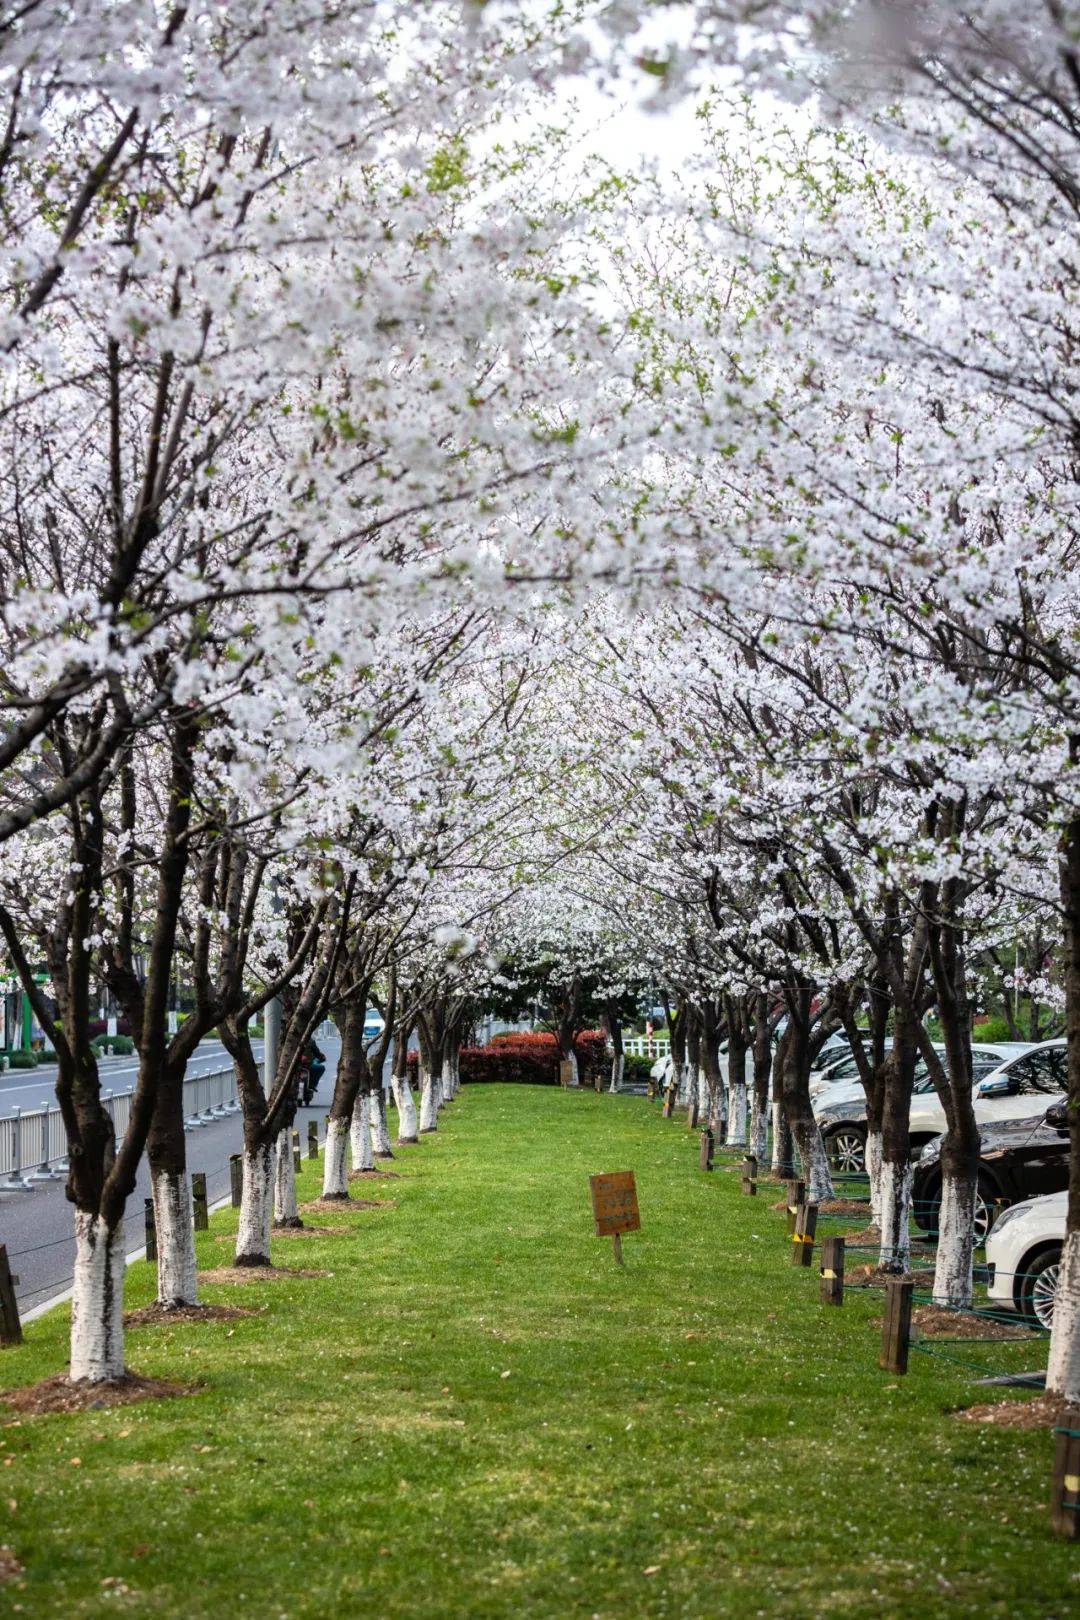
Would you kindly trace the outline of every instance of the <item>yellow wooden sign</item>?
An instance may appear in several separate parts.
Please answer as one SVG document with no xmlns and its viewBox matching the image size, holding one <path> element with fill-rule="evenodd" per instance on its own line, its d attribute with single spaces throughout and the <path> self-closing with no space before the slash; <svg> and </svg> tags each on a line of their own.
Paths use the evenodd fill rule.
<svg viewBox="0 0 1080 1620">
<path fill-rule="evenodd" d="M 640 1219 L 634 1173 L 627 1171 L 595 1175 L 590 1178 L 590 1187 L 595 1224 L 596 1235 L 603 1236 L 640 1229 Z"/>
</svg>

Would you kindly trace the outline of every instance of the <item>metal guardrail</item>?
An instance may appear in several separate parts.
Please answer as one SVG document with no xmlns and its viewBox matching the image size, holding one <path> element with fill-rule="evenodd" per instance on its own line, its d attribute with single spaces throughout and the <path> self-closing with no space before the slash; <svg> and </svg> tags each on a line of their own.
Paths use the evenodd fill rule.
<svg viewBox="0 0 1080 1620">
<path fill-rule="evenodd" d="M 60 1180 L 67 1169 L 67 1139 L 59 1107 L 54 1104 L 31 1110 L 15 1109 L 11 1115 L 0 1119 L 0 1193 L 19 1191 L 37 1182 Z M 183 1083 L 184 1131 L 200 1128 L 239 1111 L 235 1069 L 231 1066 L 187 1077 Z M 102 1102 L 113 1123 L 116 1139 L 121 1141 L 127 1129 L 134 1088 L 121 1092 L 103 1091 Z"/>
</svg>

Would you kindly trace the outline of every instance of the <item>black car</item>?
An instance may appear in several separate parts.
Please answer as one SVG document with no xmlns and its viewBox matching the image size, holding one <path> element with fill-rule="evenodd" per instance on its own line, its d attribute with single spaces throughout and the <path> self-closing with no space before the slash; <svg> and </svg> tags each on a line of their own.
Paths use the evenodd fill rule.
<svg viewBox="0 0 1080 1620">
<path fill-rule="evenodd" d="M 1033 1196 L 1066 1190 L 1069 1180 L 1069 1131 L 1067 1103 L 1058 1101 L 1041 1116 L 992 1123 L 981 1127 L 975 1219 L 977 1238 L 984 1238 L 997 1211 Z M 940 1162 L 941 1136 L 925 1146 L 914 1171 L 913 1211 L 916 1222 L 925 1232 L 937 1232 L 942 1182 Z"/>
</svg>

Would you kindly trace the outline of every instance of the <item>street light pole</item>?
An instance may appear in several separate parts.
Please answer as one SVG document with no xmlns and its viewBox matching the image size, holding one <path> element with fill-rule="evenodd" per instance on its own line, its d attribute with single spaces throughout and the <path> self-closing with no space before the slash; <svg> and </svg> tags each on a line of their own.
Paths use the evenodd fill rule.
<svg viewBox="0 0 1080 1620">
<path fill-rule="evenodd" d="M 263 1072 L 264 1093 L 269 1099 L 276 1082 L 281 1033 L 282 1005 L 280 997 L 275 996 L 267 1004 L 264 1010 L 264 1039 Z"/>
</svg>

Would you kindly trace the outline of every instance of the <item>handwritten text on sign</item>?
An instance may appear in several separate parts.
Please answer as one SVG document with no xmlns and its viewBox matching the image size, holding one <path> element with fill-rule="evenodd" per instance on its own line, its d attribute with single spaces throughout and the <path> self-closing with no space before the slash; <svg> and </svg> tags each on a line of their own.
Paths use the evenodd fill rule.
<svg viewBox="0 0 1080 1620">
<path fill-rule="evenodd" d="M 589 1180 L 597 1236 L 603 1236 L 640 1229 L 640 1221 L 634 1173 L 628 1171 L 594 1175 Z"/>
</svg>

